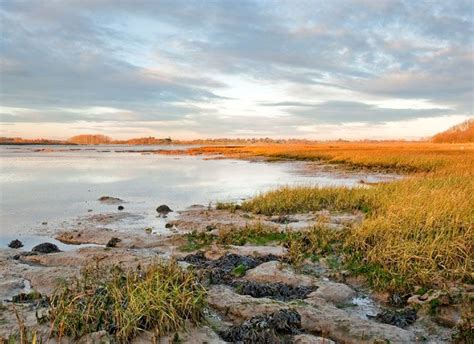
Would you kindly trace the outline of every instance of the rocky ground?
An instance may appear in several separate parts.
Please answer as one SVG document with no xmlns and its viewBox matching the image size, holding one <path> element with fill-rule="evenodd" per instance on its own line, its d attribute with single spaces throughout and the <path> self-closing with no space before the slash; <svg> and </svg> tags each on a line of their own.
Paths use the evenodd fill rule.
<svg viewBox="0 0 474 344">
<path fill-rule="evenodd" d="M 177 258 L 184 268 L 191 265 L 209 274 L 207 322 L 202 327 L 189 329 L 186 333 L 174 334 L 164 338 L 154 338 L 150 332 L 135 339 L 135 343 L 150 342 L 169 343 L 179 341 L 183 343 L 223 343 L 227 342 L 266 343 L 290 342 L 299 343 L 450 343 L 456 325 L 461 321 L 459 307 L 446 291 L 425 291 L 416 295 L 401 295 L 396 303 L 393 295 L 371 292 L 363 278 L 352 276 L 323 257 L 316 262 L 308 261 L 297 269 L 285 262 L 286 249 L 277 242 L 267 242 L 263 245 L 218 245 L 214 241 L 191 251 L 187 245 L 189 233 L 203 233 L 216 236 L 223 230 L 232 230 L 258 224 L 271 227 L 278 231 L 301 231 L 317 222 L 323 223 L 334 230 L 340 230 L 364 219 L 360 213 L 330 213 L 326 211 L 282 217 L 268 217 L 236 211 L 217 210 L 201 206 L 193 206 L 168 223 L 169 234 L 159 235 L 141 230 L 135 233 L 130 231 L 113 231 L 107 228 L 109 223 L 136 215 L 124 212 L 94 215 L 80 221 L 74 229 L 57 233 L 56 239 L 72 245 L 93 244 L 68 251 L 52 252 L 27 252 L 19 248 L 0 248 L 0 337 L 5 338 L 18 331 L 19 317 L 27 328 L 36 328 L 45 339 L 49 331 L 48 324 L 38 324 L 38 318 L 47 313 L 47 303 L 38 297 L 31 301 L 28 296 L 33 290 L 45 297 L 51 295 L 57 281 L 78 274 L 81 268 L 92 263 L 114 265 L 136 268 L 158 259 Z M 106 332 L 97 332 L 79 339 L 83 343 L 110 342 Z M 111 198 L 104 201 L 120 204 L 121 200 Z"/>
</svg>

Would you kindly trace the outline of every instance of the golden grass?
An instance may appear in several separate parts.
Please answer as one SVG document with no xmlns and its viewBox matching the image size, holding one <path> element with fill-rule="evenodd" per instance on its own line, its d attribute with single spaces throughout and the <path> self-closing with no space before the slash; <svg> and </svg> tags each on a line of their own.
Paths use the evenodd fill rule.
<svg viewBox="0 0 474 344">
<path fill-rule="evenodd" d="M 383 143 L 337 143 L 309 145 L 282 145 L 227 147 L 206 147 L 193 149 L 191 154 L 219 154 L 229 157 L 252 158 L 257 156 L 276 159 L 314 160 L 340 164 L 347 168 L 365 169 L 409 173 L 406 178 L 386 184 L 380 184 L 366 188 L 349 189 L 345 188 L 284 188 L 260 195 L 242 204 L 244 210 L 268 215 L 312 211 L 323 209 L 340 210 L 360 210 L 367 214 L 362 224 L 352 229 L 350 234 L 343 239 L 345 249 L 358 264 L 358 268 L 379 272 L 372 277 L 375 287 L 395 290 L 408 288 L 415 285 L 440 286 L 454 282 L 473 282 L 474 222 L 474 144 L 462 144 L 405 143 L 401 142 Z"/>
</svg>

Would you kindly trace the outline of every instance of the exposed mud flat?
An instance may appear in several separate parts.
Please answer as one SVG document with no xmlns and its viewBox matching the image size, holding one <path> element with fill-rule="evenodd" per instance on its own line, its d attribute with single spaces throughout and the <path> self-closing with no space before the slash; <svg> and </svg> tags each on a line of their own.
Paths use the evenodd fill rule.
<svg viewBox="0 0 474 344">
<path fill-rule="evenodd" d="M 37 325 L 36 314 L 47 313 L 47 303 L 33 302 L 11 302 L 16 297 L 34 290 L 47 298 L 53 291 L 56 281 L 77 275 L 83 267 L 91 264 L 114 265 L 135 269 L 160 259 L 177 258 L 183 268 L 193 267 L 205 272 L 209 306 L 208 326 L 189 328 L 188 332 L 155 339 L 152 333 L 145 332 L 135 339 L 134 343 L 156 342 L 171 343 L 177 335 L 184 343 L 223 343 L 227 340 L 250 342 L 260 341 L 306 343 L 376 343 L 381 342 L 402 343 L 433 343 L 450 342 L 454 324 L 442 326 L 420 308 L 417 314 L 413 305 L 405 305 L 397 311 L 374 296 L 362 281 L 343 277 L 346 273 L 329 266 L 323 259 L 318 262 L 306 262 L 304 268 L 297 270 L 286 262 L 286 250 L 279 242 L 271 242 L 264 245 L 247 244 L 241 246 L 212 244 L 187 253 L 181 249 L 186 242 L 186 234 L 193 232 L 219 235 L 219 229 L 236 230 L 251 225 L 263 224 L 279 231 L 299 231 L 319 223 L 338 231 L 363 221 L 363 213 L 333 213 L 325 211 L 306 214 L 297 214 L 285 219 L 249 214 L 239 210 L 232 212 L 201 206 L 193 206 L 186 210 L 179 212 L 176 219 L 170 219 L 167 234 L 158 234 L 141 230 L 133 231 L 107 228 L 110 223 L 140 219 L 135 214 L 126 212 L 95 214 L 80 218 L 81 224 L 69 230 L 61 230 L 56 235 L 56 239 L 76 249 L 46 254 L 33 254 L 27 250 L 6 248 L 0 249 L 0 296 L 3 306 L 0 312 L 0 336 L 6 337 L 19 329 L 13 307 L 21 313 L 26 326 L 37 329 L 43 338 L 48 338 L 48 325 Z M 109 334 L 103 331 L 83 337 L 82 342 L 111 341 Z M 453 312 L 450 318 L 455 320 L 459 313 Z M 114 246 L 106 247 L 114 239 Z M 82 247 L 85 243 L 94 246 Z M 67 338 L 61 342 L 73 341 Z M 419 303 L 430 302 L 425 299 Z"/>
</svg>

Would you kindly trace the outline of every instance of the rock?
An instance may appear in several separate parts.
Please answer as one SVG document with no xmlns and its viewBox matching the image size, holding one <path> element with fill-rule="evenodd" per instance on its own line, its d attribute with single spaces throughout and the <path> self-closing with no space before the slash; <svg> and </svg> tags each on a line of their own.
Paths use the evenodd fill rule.
<svg viewBox="0 0 474 344">
<path fill-rule="evenodd" d="M 311 306 L 299 306 L 296 308 L 301 316 L 302 322 L 302 329 L 312 333 L 323 333 L 336 342 L 351 344 L 368 343 L 374 343 L 378 342 L 385 343 L 415 343 L 415 335 L 411 332 L 391 325 L 378 323 L 352 316 L 343 310 L 339 309 L 332 304 L 327 302 L 321 298 L 319 303 L 315 303 Z"/>
<path fill-rule="evenodd" d="M 461 323 L 462 318 L 461 317 L 461 312 L 458 306 L 452 305 L 448 305 L 450 306 L 440 306 L 437 311 L 437 313 L 435 317 L 435 321 L 441 325 L 451 328 L 453 328 L 457 326 Z"/>
<path fill-rule="evenodd" d="M 168 229 L 173 228 L 174 225 L 171 223 L 166 223 L 165 225 L 165 229 L 166 228 Z"/>
<path fill-rule="evenodd" d="M 124 210 L 124 208 L 122 205 L 118 206 L 117 210 L 118 209 L 120 211 Z"/>
<path fill-rule="evenodd" d="M 53 253 L 61 252 L 61 251 L 56 245 L 51 243 L 45 242 L 46 243 L 42 243 L 33 247 L 32 252 L 42 253 L 46 254 Z"/>
<path fill-rule="evenodd" d="M 293 269 L 289 266 L 276 261 L 269 261 L 258 266 L 250 270 L 248 270 L 244 278 L 250 280 L 260 282 L 281 283 L 293 286 L 304 286 L 309 287 L 317 285 L 317 279 L 313 278 L 313 277 L 295 273 Z"/>
<path fill-rule="evenodd" d="M 163 205 L 158 206 L 156 209 L 156 211 L 160 214 L 166 215 L 167 214 L 170 212 L 173 212 L 173 210 L 166 205 L 163 204 Z"/>
<path fill-rule="evenodd" d="M 266 314 L 273 313 L 278 310 L 292 308 L 300 314 L 302 330 L 312 333 L 322 333 L 336 342 L 351 344 L 367 343 L 373 343 L 377 341 L 395 343 L 416 343 L 415 336 L 412 332 L 387 324 L 383 324 L 352 316 L 321 298 L 319 302 L 312 305 L 298 304 L 291 305 L 265 298 L 259 299 L 237 294 L 228 287 L 222 286 L 212 286 L 209 291 L 209 305 L 234 321 L 248 320 L 258 314 Z"/>
<path fill-rule="evenodd" d="M 293 339 L 293 343 L 296 344 L 336 344 L 335 342 L 329 339 L 306 334 L 299 334 L 301 335 L 294 336 Z"/>
<path fill-rule="evenodd" d="M 121 243 L 121 239 L 120 239 L 116 237 L 113 237 L 107 242 L 106 247 L 110 247 L 111 248 L 116 247 L 116 246 L 120 241 Z"/>
<path fill-rule="evenodd" d="M 245 295 L 240 295 L 236 293 L 229 287 L 221 285 L 211 286 L 208 291 L 208 305 L 231 318 L 233 320 L 238 322 L 249 319 L 258 314 L 266 314 L 273 313 L 281 309 L 287 309 L 288 307 L 284 303 L 266 298 L 255 298 Z"/>
<path fill-rule="evenodd" d="M 315 291 L 308 295 L 310 299 L 314 297 L 322 298 L 328 301 L 332 302 L 336 304 L 346 303 L 356 295 L 355 291 L 345 284 L 332 282 L 326 281 L 328 282 L 319 282 L 318 284 L 319 288 Z M 309 300 L 306 301 L 310 302 Z"/>
<path fill-rule="evenodd" d="M 118 204 L 123 203 L 123 200 L 119 198 L 107 196 L 102 196 L 97 200 L 105 204 Z"/>
<path fill-rule="evenodd" d="M 14 240 L 12 240 L 8 245 L 8 247 L 16 249 L 20 248 L 24 246 L 22 242 L 20 240 L 16 239 Z"/>
</svg>

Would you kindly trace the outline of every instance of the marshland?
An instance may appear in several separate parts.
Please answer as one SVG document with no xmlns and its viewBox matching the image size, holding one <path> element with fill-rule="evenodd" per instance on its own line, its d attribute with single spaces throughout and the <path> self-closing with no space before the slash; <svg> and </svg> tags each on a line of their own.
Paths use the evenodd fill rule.
<svg viewBox="0 0 474 344">
<path fill-rule="evenodd" d="M 470 0 L 250 0 L 228 1 L 204 0 L 47 0 L 0 1 L 0 344 L 80 343 L 239 344 L 474 344 L 474 2 Z"/>
<path fill-rule="evenodd" d="M 391 143 L 333 143 L 224 146 L 162 147 L 135 148 L 88 146 L 41 149 L 3 150 L 4 157 L 10 159 L 9 169 L 19 178 L 25 175 L 23 167 L 36 161 L 59 160 L 63 167 L 62 174 L 71 176 L 69 190 L 79 190 L 73 212 L 53 213 L 27 208 L 29 214 L 18 221 L 30 230 L 26 235 L 2 230 L 2 304 L 0 329 L 5 342 L 98 341 L 139 342 L 157 341 L 220 342 L 231 340 L 249 342 L 277 342 L 315 340 L 342 342 L 370 342 L 380 340 L 395 342 L 416 342 L 465 341 L 472 337 L 472 283 L 474 203 L 474 148 L 473 144 Z M 39 196 L 48 208 L 58 207 L 55 199 L 61 197 L 61 190 L 44 190 L 51 195 L 42 196 L 40 183 L 44 178 L 31 179 L 31 203 Z M 167 171 L 141 185 L 143 169 L 149 170 L 152 164 L 174 170 L 173 179 Z M 111 180 L 107 187 L 89 181 L 101 171 L 100 159 L 108 159 L 107 175 Z M 141 186 L 147 189 L 150 181 L 157 185 L 166 181 L 166 188 L 140 198 Z M 192 186 L 188 175 L 208 164 L 210 169 Z M 125 172 L 112 164 L 125 157 L 135 164 Z M 242 176 L 261 173 L 265 176 L 247 185 L 240 185 Z M 39 242 L 55 243 L 57 248 L 51 251 L 33 248 Z M 273 315 L 285 324 L 260 328 L 259 321 L 273 322 Z M 13 237 L 22 241 L 23 247 L 9 249 L 7 245 Z M 178 190 L 182 182 L 193 195 L 186 196 Z M 3 210 L 14 205 L 15 199 L 4 199 Z M 323 308 L 331 320 L 323 320 L 319 315 Z M 3 211 L 2 222 L 9 223 L 8 212 Z M 81 173 L 81 180 L 74 179 L 78 168 Z M 86 163 L 88 172 L 78 167 Z"/>
</svg>

